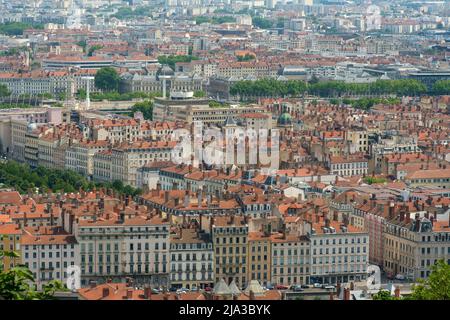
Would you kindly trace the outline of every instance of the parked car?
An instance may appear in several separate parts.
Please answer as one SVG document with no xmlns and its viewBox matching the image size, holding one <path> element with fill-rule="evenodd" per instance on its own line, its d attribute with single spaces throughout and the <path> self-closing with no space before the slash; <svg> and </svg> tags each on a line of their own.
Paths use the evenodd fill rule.
<svg viewBox="0 0 450 320">
<path fill-rule="evenodd" d="M 292 286 L 294 288 L 290 289 L 295 292 L 301 292 L 305 290 L 300 286 L 302 285 L 296 285 Z"/>
<path fill-rule="evenodd" d="M 321 288 L 325 289 L 326 287 L 330 285 L 331 284 L 325 283 L 321 285 Z"/>
<path fill-rule="evenodd" d="M 322 286 L 322 284 L 318 283 L 314 283 L 313 286 L 315 288 L 321 288 Z"/>
<path fill-rule="evenodd" d="M 396 280 L 404 280 L 407 278 L 405 276 L 401 274 L 397 274 L 395 277 Z"/>
<path fill-rule="evenodd" d="M 306 284 L 302 284 L 301 287 L 301 288 L 306 289 L 310 288 L 310 286 Z"/>
<path fill-rule="evenodd" d="M 204 291 L 208 292 L 212 291 L 212 288 L 210 287 L 205 287 Z"/>
<path fill-rule="evenodd" d="M 176 292 L 177 290 L 177 288 L 175 287 L 170 287 L 169 290 L 169 292 Z"/>
<path fill-rule="evenodd" d="M 273 290 L 275 288 L 274 285 L 270 284 L 267 284 L 266 288 L 269 290 Z"/>
<path fill-rule="evenodd" d="M 279 284 L 280 285 L 278 285 L 274 288 L 277 290 L 288 290 L 288 287 L 284 285 Z"/>
<path fill-rule="evenodd" d="M 151 289 L 152 294 L 159 294 L 160 292 L 158 289 L 154 288 Z"/>
<path fill-rule="evenodd" d="M 199 290 L 199 288 L 195 287 L 193 287 L 193 289 L 192 287 L 190 291 L 193 292 L 198 292 Z"/>
<path fill-rule="evenodd" d="M 333 285 L 328 285 L 322 288 L 325 288 L 323 289 L 334 290 L 335 288 L 335 286 Z"/>
</svg>

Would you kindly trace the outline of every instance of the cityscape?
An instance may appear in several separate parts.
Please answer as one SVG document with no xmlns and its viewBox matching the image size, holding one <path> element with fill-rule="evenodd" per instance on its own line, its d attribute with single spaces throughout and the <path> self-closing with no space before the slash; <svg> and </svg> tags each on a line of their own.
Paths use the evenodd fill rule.
<svg viewBox="0 0 450 320">
<path fill-rule="evenodd" d="M 86 0 L 0 0 L 0 300 L 131 300 L 236 301 L 337 300 L 450 300 L 450 0 Z M 178 313 L 212 317 L 214 309 L 190 309 L 188 305 Z M 244 314 L 269 315 L 269 305 L 249 305 Z M 230 316 L 244 311 L 230 309 Z"/>
</svg>

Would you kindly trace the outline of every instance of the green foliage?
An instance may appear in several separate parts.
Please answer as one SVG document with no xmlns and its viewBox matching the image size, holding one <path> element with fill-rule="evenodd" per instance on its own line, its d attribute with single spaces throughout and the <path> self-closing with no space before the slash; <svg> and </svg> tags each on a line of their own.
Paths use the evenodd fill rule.
<svg viewBox="0 0 450 320">
<path fill-rule="evenodd" d="M 90 47 L 88 51 L 88 54 L 86 54 L 90 57 L 92 57 L 94 52 L 97 50 L 101 49 L 104 47 L 101 45 L 95 45 L 91 47 Z"/>
<path fill-rule="evenodd" d="M 332 98 L 331 100 L 330 98 L 330 104 L 337 105 L 339 105 L 341 101 L 340 100 L 336 98 Z"/>
<path fill-rule="evenodd" d="M 131 110 L 133 114 L 136 112 L 142 112 L 143 116 L 145 120 L 152 120 L 153 118 L 153 102 L 148 100 L 146 101 L 140 102 L 135 104 L 132 108 Z"/>
<path fill-rule="evenodd" d="M 438 262 L 430 268 L 432 271 L 427 279 L 420 279 L 418 284 L 413 286 L 411 295 L 400 298 L 398 298 L 391 296 L 390 292 L 385 290 L 381 290 L 373 296 L 373 300 L 450 300 L 450 265 L 443 260 L 436 261 Z"/>
<path fill-rule="evenodd" d="M 11 95 L 11 93 L 8 89 L 6 85 L 2 84 L 0 84 L 0 97 L 6 97 Z"/>
<path fill-rule="evenodd" d="M 373 184 L 385 183 L 387 180 L 384 178 L 380 178 L 369 176 L 364 178 L 364 182 L 370 185 Z"/>
<path fill-rule="evenodd" d="M 149 16 L 151 12 L 151 7 L 145 6 L 140 6 L 133 10 L 132 8 L 128 7 L 123 7 L 119 8 L 117 12 L 111 16 L 121 20 L 124 19 L 129 19 L 135 17 L 142 17 Z"/>
<path fill-rule="evenodd" d="M 206 92 L 204 91 L 195 91 L 194 93 L 194 97 L 199 98 L 205 97 L 206 96 Z"/>
<path fill-rule="evenodd" d="M 395 105 L 401 103 L 401 100 L 398 98 L 370 98 L 362 97 L 364 98 L 356 99 L 351 99 L 345 98 L 342 100 L 344 104 L 350 105 L 355 108 L 367 110 L 371 108 L 375 105 L 378 104 L 391 105 Z"/>
<path fill-rule="evenodd" d="M 436 264 L 431 267 L 431 272 L 428 278 L 420 280 L 418 284 L 413 287 L 413 293 L 407 298 L 413 300 L 450 300 L 450 265 L 445 262 L 445 260 L 439 260 Z"/>
<path fill-rule="evenodd" d="M 27 50 L 27 48 L 26 47 L 22 47 L 18 48 L 16 47 L 14 48 L 10 48 L 4 51 L 0 52 L 0 57 L 9 57 L 18 55 L 19 53 Z"/>
<path fill-rule="evenodd" d="M 24 30 L 29 29 L 44 29 L 44 25 L 40 24 L 33 24 L 18 22 L 9 22 L 1 24 L 0 25 L 0 34 L 5 34 L 10 36 L 14 36 L 23 35 Z"/>
<path fill-rule="evenodd" d="M 243 56 L 241 55 L 242 56 L 237 56 L 237 59 L 239 62 L 248 61 L 255 59 L 255 56 L 251 54 L 248 54 L 248 53 Z"/>
<path fill-rule="evenodd" d="M 45 300 L 52 299 L 56 291 L 65 291 L 67 290 L 61 282 L 56 280 L 51 281 L 44 285 L 41 292 L 34 289 L 34 277 L 31 271 L 25 266 L 17 266 L 5 271 L 2 262 L 4 257 L 16 258 L 20 256 L 16 252 L 10 251 L 0 251 L 0 299 L 11 300 Z"/>
<path fill-rule="evenodd" d="M 17 103 L 0 103 L 0 109 L 8 109 L 17 108 L 21 109 L 32 108 L 35 106 L 29 104 L 21 103 L 15 104 Z"/>
<path fill-rule="evenodd" d="M 256 27 L 260 28 L 261 29 L 268 29 L 273 27 L 273 23 L 272 21 L 265 18 L 259 17 L 260 16 L 256 16 L 252 18 L 252 24 Z"/>
<path fill-rule="evenodd" d="M 123 186 L 120 190 L 115 188 L 112 183 L 95 183 L 86 179 L 85 177 L 74 171 L 70 170 L 51 169 L 40 166 L 34 169 L 30 168 L 27 164 L 23 164 L 13 161 L 7 161 L 0 164 L 0 183 L 7 187 L 14 187 L 19 193 L 24 193 L 38 188 L 40 192 L 46 192 L 50 190 L 54 192 L 76 192 L 81 188 L 84 190 L 91 190 L 95 187 L 99 188 L 101 187 L 112 188 L 121 193 L 126 191 L 131 195 L 136 195 L 142 192 L 138 189 L 125 189 Z"/>
<path fill-rule="evenodd" d="M 297 96 L 305 92 L 307 88 L 306 82 L 293 80 L 285 81 L 278 81 L 274 79 L 262 79 L 254 81 L 246 80 L 236 82 L 230 89 L 230 93 L 233 95 L 239 95 L 242 97 L 263 97 L 286 96 Z"/>
<path fill-rule="evenodd" d="M 199 25 L 203 23 L 219 24 L 226 23 L 232 23 L 236 22 L 236 18 L 232 16 L 209 17 L 203 16 L 199 16 L 195 18 L 195 21 L 198 26 Z"/>
<path fill-rule="evenodd" d="M 136 91 L 137 92 L 120 93 L 116 91 L 110 92 L 94 92 L 90 94 L 91 101 L 101 101 L 105 100 L 112 101 L 130 101 L 134 99 L 151 99 L 163 95 L 159 92 L 153 92 L 149 93 Z M 80 89 L 77 93 L 77 97 L 82 100 L 86 99 L 86 93 L 85 89 Z"/>
<path fill-rule="evenodd" d="M 81 47 L 83 48 L 83 52 L 87 51 L 86 50 L 87 45 L 86 40 L 80 40 L 82 41 L 78 41 L 76 44 Z"/>
<path fill-rule="evenodd" d="M 105 67 L 98 70 L 95 76 L 95 86 L 100 89 L 107 91 L 116 91 L 118 90 L 120 78 L 117 72 L 114 68 L 110 67 Z"/>
<path fill-rule="evenodd" d="M 209 102 L 209 107 L 214 108 L 216 108 L 229 107 L 230 105 L 226 103 L 223 103 L 216 101 L 213 100 Z"/>
<path fill-rule="evenodd" d="M 368 84 L 364 83 L 347 83 L 340 81 L 307 82 L 297 80 L 279 81 L 272 79 L 259 79 L 261 80 L 251 81 L 245 80 L 236 82 L 230 89 L 231 95 L 239 95 L 242 97 L 264 97 L 287 96 L 297 96 L 306 92 L 310 94 L 322 97 L 337 97 L 353 95 L 385 95 L 412 96 L 421 95 L 427 91 L 426 87 L 421 81 L 407 79 L 399 80 L 379 80 L 373 83 Z M 400 100 L 382 100 L 363 98 L 358 101 L 350 103 L 355 107 L 364 108 L 369 108 L 375 104 L 381 102 L 395 103 Z M 348 99 L 347 101 L 353 101 Z"/>
<path fill-rule="evenodd" d="M 395 298 L 397 297 L 391 295 L 391 293 L 387 290 L 381 290 L 374 295 L 372 297 L 373 300 L 399 300 L 399 298 Z"/>
<path fill-rule="evenodd" d="M 432 88 L 432 93 L 436 95 L 450 95 L 450 80 L 440 80 L 435 82 Z"/>
<path fill-rule="evenodd" d="M 193 60 L 198 60 L 198 57 L 193 56 L 189 55 L 173 55 L 165 56 L 167 55 L 163 55 L 158 57 L 158 62 L 161 64 L 166 64 L 170 66 L 174 71 L 175 67 L 176 62 L 190 62 Z"/>
</svg>

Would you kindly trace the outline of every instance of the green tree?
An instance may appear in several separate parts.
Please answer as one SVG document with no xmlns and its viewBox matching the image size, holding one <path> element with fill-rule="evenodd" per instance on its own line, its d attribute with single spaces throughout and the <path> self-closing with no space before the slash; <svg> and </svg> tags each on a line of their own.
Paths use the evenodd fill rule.
<svg viewBox="0 0 450 320">
<path fill-rule="evenodd" d="M 206 92 L 201 90 L 197 91 L 194 92 L 194 97 L 199 98 L 205 97 L 206 96 Z"/>
<path fill-rule="evenodd" d="M 108 91 L 116 91 L 118 90 L 120 78 L 117 72 L 114 68 L 110 67 L 105 67 L 98 70 L 95 76 L 95 86 L 100 89 Z"/>
<path fill-rule="evenodd" d="M 432 89 L 432 93 L 438 95 L 450 95 L 450 80 L 439 80 L 434 83 Z"/>
<path fill-rule="evenodd" d="M 414 300 L 450 300 L 450 265 L 443 260 L 439 260 L 436 264 L 431 267 L 431 273 L 427 279 L 420 279 L 418 284 L 413 287 L 412 294 L 407 298 Z"/>
<path fill-rule="evenodd" d="M 101 45 L 93 45 L 93 46 L 89 48 L 87 56 L 92 57 L 94 52 L 103 48 L 103 46 Z"/>
<path fill-rule="evenodd" d="M 247 52 L 247 54 L 239 56 L 237 56 L 237 60 L 241 62 L 244 61 L 249 61 L 255 59 L 255 56 L 251 54 L 248 54 Z"/>
<path fill-rule="evenodd" d="M 256 16 L 252 18 L 252 24 L 256 27 L 260 28 L 261 29 L 267 29 L 272 28 L 273 24 L 273 22 L 272 21 L 265 18 L 259 17 L 260 16 Z"/>
<path fill-rule="evenodd" d="M 0 251 L 0 299 L 11 300 L 44 300 L 53 299 L 56 291 L 65 291 L 67 290 L 61 282 L 56 280 L 53 280 L 44 285 L 41 291 L 34 290 L 34 277 L 32 272 L 24 265 L 14 267 L 4 271 L 3 260 L 4 257 L 16 258 L 19 256 L 16 252 L 10 251 Z"/>
<path fill-rule="evenodd" d="M 152 120 L 153 118 L 153 102 L 148 100 L 146 101 L 140 102 L 135 104 L 132 108 L 131 111 L 134 115 L 135 112 L 142 112 L 143 116 L 145 120 Z"/>
<path fill-rule="evenodd" d="M 5 34 L 10 36 L 14 36 L 23 35 L 24 30 L 33 28 L 36 29 L 43 29 L 45 25 L 41 24 L 31 24 L 19 22 L 5 22 L 7 23 L 0 24 L 0 34 Z"/>
<path fill-rule="evenodd" d="M 6 97 L 10 95 L 11 93 L 8 89 L 6 85 L 2 84 L 0 84 L 0 97 Z"/>
<path fill-rule="evenodd" d="M 392 296 L 390 292 L 387 290 L 380 290 L 374 295 L 372 297 L 373 300 L 397 300 L 399 299 L 394 296 Z"/>
</svg>

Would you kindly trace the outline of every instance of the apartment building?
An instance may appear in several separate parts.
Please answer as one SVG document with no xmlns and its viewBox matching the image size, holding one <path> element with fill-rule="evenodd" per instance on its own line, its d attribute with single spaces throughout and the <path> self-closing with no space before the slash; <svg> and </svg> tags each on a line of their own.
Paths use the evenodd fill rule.
<svg viewBox="0 0 450 320">
<path fill-rule="evenodd" d="M 142 141 L 129 142 L 125 142 L 112 149 L 111 156 L 111 174 L 110 178 L 112 181 L 116 180 L 120 180 L 129 185 L 135 186 L 137 182 L 137 170 L 148 163 L 156 161 L 170 161 L 172 156 L 172 151 L 177 144 L 177 141 L 156 141 L 152 142 L 140 140 Z"/>
<path fill-rule="evenodd" d="M 181 227 L 177 229 L 176 233 L 171 235 L 170 242 L 170 282 L 172 287 L 192 289 L 194 288 L 203 289 L 207 287 L 213 287 L 215 278 L 214 275 L 214 256 L 213 245 L 211 241 L 210 235 L 200 230 L 195 226 L 193 227 Z"/>
<path fill-rule="evenodd" d="M 311 245 L 311 269 L 310 282 L 331 283 L 357 281 L 362 281 L 366 279 L 367 275 L 367 268 L 369 260 L 369 236 L 367 232 L 359 228 L 340 222 L 316 216 L 316 219 L 312 226 L 310 237 Z"/>
<path fill-rule="evenodd" d="M 0 261 L 4 271 L 7 271 L 16 266 L 22 264 L 21 251 L 21 242 L 22 230 L 20 225 L 12 223 L 7 223 L 3 224 L 0 224 L 0 251 L 12 251 L 16 252 L 19 256 L 15 258 L 4 256 Z"/>
<path fill-rule="evenodd" d="M 127 141 L 135 141 L 141 138 L 142 134 L 140 130 L 141 126 L 140 122 L 134 119 L 93 119 L 86 124 L 90 128 L 89 133 L 89 139 L 94 140 L 108 140 L 111 144 L 124 142 Z"/>
<path fill-rule="evenodd" d="M 74 233 L 80 246 L 81 283 L 86 286 L 90 281 L 105 282 L 110 278 L 115 282 L 125 281 L 126 277 L 132 277 L 136 283 L 148 283 L 158 286 L 168 286 L 169 282 L 168 276 L 169 270 L 169 222 L 160 215 L 146 214 L 146 207 L 138 207 L 136 211 L 128 208 L 115 207 L 112 212 L 108 210 L 97 216 L 95 212 L 91 219 L 81 219 L 74 225 Z"/>
<path fill-rule="evenodd" d="M 21 238 L 21 255 L 22 261 L 30 270 L 33 273 L 38 290 L 45 284 L 52 280 L 58 280 L 65 283 L 67 278 L 67 267 L 72 266 L 79 265 L 79 247 L 75 237 L 65 232 L 59 227 L 50 226 L 42 227 L 26 227 Z"/>
<path fill-rule="evenodd" d="M 369 148 L 369 144 L 368 133 L 366 130 L 355 130 L 349 129 L 349 130 L 345 132 L 345 138 L 347 142 L 348 144 L 349 142 L 350 152 L 351 154 L 356 153 L 367 153 Z"/>
<path fill-rule="evenodd" d="M 272 282 L 271 274 L 272 268 L 271 243 L 271 238 L 267 229 L 266 232 L 249 232 L 248 239 L 248 254 L 247 277 L 248 281 L 256 280 L 262 285 L 266 285 Z"/>
<path fill-rule="evenodd" d="M 368 160 L 361 156 L 354 155 L 346 157 L 340 156 L 330 156 L 329 163 L 330 170 L 332 174 L 335 174 L 341 176 L 346 176 L 363 175 L 367 174 L 368 170 Z"/>
<path fill-rule="evenodd" d="M 272 234 L 271 239 L 271 260 L 272 264 L 271 269 L 271 282 L 274 284 L 290 285 L 295 284 L 308 284 L 310 281 L 310 267 L 311 247 L 310 240 L 305 236 L 293 235 L 287 234 L 284 232 L 277 234 Z"/>
<path fill-rule="evenodd" d="M 94 172 L 94 155 L 97 153 L 108 149 L 109 145 L 108 141 L 80 140 L 78 143 L 74 144 L 67 148 L 66 153 L 65 168 L 73 170 L 87 177 L 92 177 Z"/>
<path fill-rule="evenodd" d="M 278 74 L 278 67 L 276 64 L 272 64 L 264 62 L 248 61 L 250 62 L 236 62 L 220 63 L 217 67 L 217 76 L 222 78 L 231 77 L 242 78 L 250 76 L 258 79 L 263 78 L 276 78 Z"/>
<path fill-rule="evenodd" d="M 238 287 L 242 288 L 248 283 L 247 271 L 248 227 L 247 221 L 245 217 L 232 215 L 228 216 L 216 217 L 211 220 L 211 231 L 215 256 L 215 283 L 224 278 L 227 283 L 231 283 L 233 279 Z"/>
<path fill-rule="evenodd" d="M 440 168 L 442 169 L 426 170 L 418 170 L 413 172 L 405 177 L 405 181 L 412 187 L 432 187 L 446 189 L 450 189 L 450 168 Z"/>
<path fill-rule="evenodd" d="M 60 71 L 46 72 L 41 70 L 38 70 L 27 73 L 0 73 L 0 83 L 6 86 L 13 95 L 34 95 L 36 96 L 40 94 L 46 93 L 54 95 L 62 93 L 67 93 L 69 88 L 69 74 L 65 71 Z"/>
<path fill-rule="evenodd" d="M 203 90 L 203 78 L 198 75 L 175 74 L 167 75 L 164 79 L 157 76 L 149 75 L 143 75 L 135 74 L 133 75 L 126 75 L 122 76 L 121 85 L 121 91 L 126 92 L 136 92 L 159 93 L 164 91 L 163 87 L 165 82 L 167 92 L 178 91 L 184 92 L 189 91 L 195 92 Z"/>
<path fill-rule="evenodd" d="M 51 168 L 64 169 L 66 161 L 66 151 L 69 146 L 69 143 L 78 142 L 76 135 L 76 133 L 72 131 L 66 135 L 67 134 L 58 134 L 54 128 L 53 132 L 42 135 L 38 141 L 37 149 L 38 161 L 38 165 L 43 166 L 47 168 Z"/>
<path fill-rule="evenodd" d="M 443 259 L 446 263 L 450 263 L 450 222 L 447 215 L 446 220 L 438 220 L 433 215 L 426 212 L 411 213 L 405 208 L 398 216 L 392 217 L 386 222 L 384 230 L 384 269 L 389 275 L 393 276 L 400 274 L 404 276 L 410 280 L 415 281 L 420 278 L 427 278 L 431 272 L 431 266 L 435 264 L 438 260 Z"/>
<path fill-rule="evenodd" d="M 153 112 L 153 119 L 157 121 L 183 121 L 190 124 L 196 121 L 200 121 L 204 124 L 218 124 L 223 125 L 228 117 L 235 117 L 236 119 L 242 115 L 247 114 L 252 114 L 255 119 L 254 113 L 261 114 L 270 116 L 266 109 L 258 106 L 251 105 L 247 106 L 229 107 L 210 107 L 208 100 L 191 99 L 173 100 L 155 98 L 155 102 Z M 255 123 L 249 123 L 250 127 L 256 124 L 255 120 L 252 121 Z"/>
</svg>

